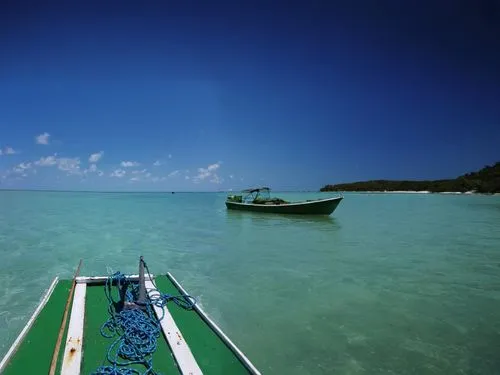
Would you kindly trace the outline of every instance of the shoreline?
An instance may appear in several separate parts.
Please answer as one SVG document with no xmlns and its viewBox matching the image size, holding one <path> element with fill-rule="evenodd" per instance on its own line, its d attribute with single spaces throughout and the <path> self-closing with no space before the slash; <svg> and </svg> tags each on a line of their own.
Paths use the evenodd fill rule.
<svg viewBox="0 0 500 375">
<path fill-rule="evenodd" d="M 320 191 L 359 191 L 371 192 L 374 190 L 378 192 L 405 193 L 431 193 L 456 195 L 483 194 L 492 195 L 496 193 L 500 193 L 500 160 L 492 165 L 487 165 L 479 170 L 461 175 L 454 178 L 437 179 L 429 180 L 398 179 L 394 180 L 388 179 L 379 179 L 359 181 L 344 183 L 328 184 L 321 187 Z"/>
<path fill-rule="evenodd" d="M 471 191 L 463 192 L 442 192 L 420 191 L 350 191 L 346 190 L 344 191 L 328 191 L 323 193 L 349 193 L 372 194 L 429 194 L 452 195 L 472 195 L 493 196 L 499 196 L 500 193 L 479 193 Z"/>
</svg>

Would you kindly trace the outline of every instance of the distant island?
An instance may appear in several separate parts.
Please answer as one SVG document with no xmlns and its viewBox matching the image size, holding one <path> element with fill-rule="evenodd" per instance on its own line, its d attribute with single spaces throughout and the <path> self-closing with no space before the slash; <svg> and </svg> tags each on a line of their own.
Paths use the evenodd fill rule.
<svg viewBox="0 0 500 375">
<path fill-rule="evenodd" d="M 454 179 L 413 181 L 409 180 L 374 180 L 339 184 L 327 185 L 319 190 L 323 192 L 334 191 L 374 191 L 378 192 L 403 191 L 425 191 L 438 193 L 441 192 L 459 192 L 463 193 L 467 192 L 484 193 L 500 193 L 500 161 L 491 166 L 487 166 L 476 172 L 468 173 Z"/>
</svg>

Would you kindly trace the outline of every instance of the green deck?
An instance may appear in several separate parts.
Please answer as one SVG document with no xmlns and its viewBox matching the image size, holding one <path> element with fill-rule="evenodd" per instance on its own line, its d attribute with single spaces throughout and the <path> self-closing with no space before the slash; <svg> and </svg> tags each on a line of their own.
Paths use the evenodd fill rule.
<svg viewBox="0 0 500 375">
<path fill-rule="evenodd" d="M 8 365 L 3 372 L 4 375 L 13 375 L 43 373 L 48 373 L 53 350 L 56 340 L 71 282 L 67 281 L 59 281 L 49 300 Z M 189 346 L 199 366 L 204 374 L 246 374 L 250 373 L 227 346 L 205 322 L 195 310 L 185 310 L 170 301 L 168 308 L 182 334 Z M 102 337 L 100 333 L 100 327 L 108 319 L 107 302 L 102 285 L 88 285 L 86 294 L 84 335 L 83 340 L 83 353 L 82 374 L 90 374 L 100 366 L 104 364 L 107 350 L 113 340 Z M 154 369 L 164 374 L 180 374 L 165 338 L 161 337 L 158 341 L 158 347 L 153 357 Z M 161 292 L 176 295 L 181 294 L 166 276 L 156 277 L 156 283 Z M 63 340 L 59 357 L 59 370 L 65 344 L 65 340 Z M 140 371 L 145 368 L 137 367 Z"/>
</svg>

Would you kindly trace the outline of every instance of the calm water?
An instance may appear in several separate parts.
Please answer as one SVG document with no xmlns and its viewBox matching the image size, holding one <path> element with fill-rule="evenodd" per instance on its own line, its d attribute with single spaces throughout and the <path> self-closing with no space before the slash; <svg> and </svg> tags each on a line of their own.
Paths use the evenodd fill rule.
<svg viewBox="0 0 500 375">
<path fill-rule="evenodd" d="M 16 192 L 0 191 L 0 357 L 4 354 L 34 309 L 42 293 L 55 275 L 71 277 L 80 257 L 84 259 L 83 274 L 106 274 L 111 271 L 136 272 L 138 255 L 144 255 L 153 273 L 171 271 L 193 295 L 198 296 L 203 306 L 264 374 L 500 374 L 500 197 L 403 194 L 348 194 L 330 218 L 303 218 L 225 211 L 224 194 L 124 194 Z M 289 199 L 314 197 L 320 194 L 280 194 Z"/>
</svg>

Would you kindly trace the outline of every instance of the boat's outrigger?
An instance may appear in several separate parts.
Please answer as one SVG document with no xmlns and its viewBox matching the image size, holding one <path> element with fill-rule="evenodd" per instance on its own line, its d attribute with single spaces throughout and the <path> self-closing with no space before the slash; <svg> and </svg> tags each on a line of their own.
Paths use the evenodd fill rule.
<svg viewBox="0 0 500 375">
<path fill-rule="evenodd" d="M 67 375 L 86 374 L 153 374 L 157 373 L 206 374 L 261 374 L 250 361 L 208 316 L 170 273 L 163 276 L 151 275 L 145 262 L 141 256 L 138 275 L 125 275 L 118 272 L 110 276 L 84 277 L 75 275 L 73 281 L 55 279 L 29 321 L 0 363 L 0 373 L 7 375 L 18 375 L 32 373 L 49 373 L 59 328 L 69 290 L 74 289 L 74 295 L 70 294 L 71 308 L 69 322 L 62 324 L 65 338 L 55 357 L 55 373 Z"/>
</svg>

